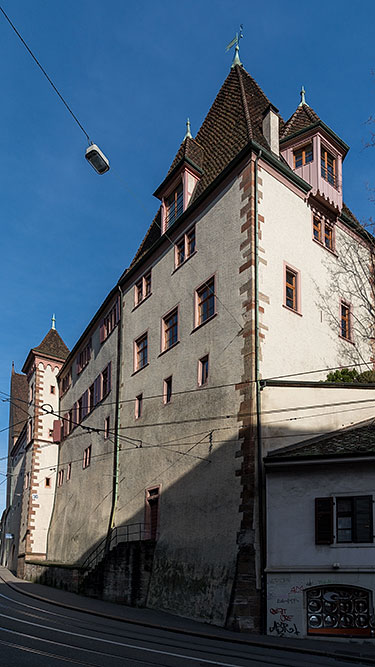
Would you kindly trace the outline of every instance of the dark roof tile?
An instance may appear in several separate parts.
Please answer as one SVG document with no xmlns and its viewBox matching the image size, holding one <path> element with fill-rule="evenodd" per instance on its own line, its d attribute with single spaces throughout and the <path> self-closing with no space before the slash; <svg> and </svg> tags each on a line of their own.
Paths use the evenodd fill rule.
<svg viewBox="0 0 375 667">
<path fill-rule="evenodd" d="M 280 139 L 286 139 L 298 132 L 308 128 L 315 123 L 320 121 L 319 117 L 312 108 L 305 104 L 300 105 L 281 129 L 280 134 Z"/>
<path fill-rule="evenodd" d="M 297 445 L 288 447 L 274 451 L 265 458 L 270 461 L 276 458 L 292 459 L 332 457 L 375 455 L 375 424 L 373 419 L 335 432 L 328 433 L 327 435 L 311 439 Z"/>
<path fill-rule="evenodd" d="M 51 328 L 42 341 L 38 347 L 33 348 L 33 352 L 42 354 L 46 356 L 50 356 L 58 359 L 65 360 L 69 354 L 69 350 L 56 330 Z"/>
<path fill-rule="evenodd" d="M 22 430 L 27 420 L 28 392 L 28 384 L 26 375 L 17 373 L 15 373 L 13 368 L 12 370 L 10 392 L 11 397 L 10 410 L 10 421 L 9 426 L 13 437 L 18 437 Z"/>
</svg>

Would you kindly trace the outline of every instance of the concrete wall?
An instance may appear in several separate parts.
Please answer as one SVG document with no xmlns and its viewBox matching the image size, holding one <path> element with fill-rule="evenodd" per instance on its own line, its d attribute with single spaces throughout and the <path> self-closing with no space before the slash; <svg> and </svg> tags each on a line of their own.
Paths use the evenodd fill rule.
<svg viewBox="0 0 375 667">
<path fill-rule="evenodd" d="M 237 551 L 237 534 L 240 528 L 241 485 L 236 470 L 240 467 L 236 454 L 240 447 L 238 419 L 240 396 L 234 385 L 242 379 L 243 363 L 241 330 L 243 325 L 241 287 L 246 280 L 246 271 L 239 274 L 241 236 L 239 212 L 241 205 L 240 180 L 235 178 L 210 206 L 195 218 L 191 218 L 171 239 L 177 238 L 195 222 L 196 226 L 196 253 L 175 271 L 174 248 L 168 243 L 161 256 L 152 258 L 152 295 L 134 309 L 134 286 L 130 286 L 124 294 L 123 358 L 121 388 L 121 420 L 122 450 L 120 454 L 120 486 L 115 525 L 123 525 L 145 521 L 145 491 L 148 487 L 160 485 L 159 536 L 157 541 L 147 605 L 224 625 L 226 619 L 235 571 Z M 216 317 L 194 331 L 194 290 L 213 275 L 216 282 Z M 161 353 L 161 318 L 176 305 L 179 310 L 179 343 L 166 352 Z M 149 345 L 149 365 L 134 374 L 133 343 L 147 329 Z M 209 353 L 209 378 L 207 387 L 197 388 L 198 360 Z M 172 375 L 173 391 L 171 404 L 163 405 L 163 380 Z M 143 416 L 135 419 L 135 396 L 143 393 Z M 141 272 L 146 272 L 149 267 L 144 265 Z"/>
<path fill-rule="evenodd" d="M 289 466 L 281 471 L 270 470 L 267 477 L 267 551 L 268 628 L 270 633 L 279 634 L 274 623 L 287 620 L 279 615 L 287 616 L 288 630 L 284 627 L 284 636 L 304 636 L 306 629 L 305 589 L 321 584 L 350 585 L 366 588 L 375 593 L 374 544 L 349 544 L 315 545 L 315 497 L 373 495 L 374 463 L 352 464 Z M 293 630 L 295 623 L 298 633 Z"/>
<path fill-rule="evenodd" d="M 2 548 L 2 563 L 16 574 L 17 571 L 18 556 L 20 545 L 20 537 L 22 510 L 22 498 L 24 490 L 25 449 L 26 445 L 26 431 L 23 431 L 19 437 L 17 444 L 16 451 L 10 456 L 8 470 L 10 474 L 9 504 L 4 529 Z M 14 538 L 10 539 L 5 539 L 5 533 L 12 534 Z"/>
<path fill-rule="evenodd" d="M 81 421 L 84 426 L 100 429 L 100 432 L 89 432 L 78 426 L 59 444 L 59 462 L 56 471 L 64 469 L 64 484 L 56 488 L 55 501 L 52 520 L 48 538 L 48 560 L 74 564 L 84 558 L 105 535 L 108 529 L 112 496 L 115 411 L 118 326 L 104 342 L 100 344 L 99 321 L 87 335 L 92 338 L 92 353 L 88 365 L 77 375 L 75 358 L 72 362 L 72 380 L 71 387 L 61 398 L 59 411 L 62 416 L 69 411 L 107 365 L 111 361 L 111 392 Z M 83 470 L 83 460 L 84 450 L 91 445 L 91 465 Z M 103 429 L 108 415 L 110 419 L 110 437 L 105 439 Z M 67 470 L 71 463 L 71 479 L 67 482 Z M 111 311 L 112 303 L 107 310 Z"/>
</svg>

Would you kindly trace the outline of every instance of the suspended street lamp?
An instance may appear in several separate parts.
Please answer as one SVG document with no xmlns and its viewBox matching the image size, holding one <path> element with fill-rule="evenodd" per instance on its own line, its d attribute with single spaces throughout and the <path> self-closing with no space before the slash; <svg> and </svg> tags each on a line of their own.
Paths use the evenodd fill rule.
<svg viewBox="0 0 375 667">
<path fill-rule="evenodd" d="M 110 169 L 109 161 L 103 153 L 96 144 L 91 143 L 86 150 L 85 155 L 86 158 L 98 174 L 103 174 Z"/>
</svg>

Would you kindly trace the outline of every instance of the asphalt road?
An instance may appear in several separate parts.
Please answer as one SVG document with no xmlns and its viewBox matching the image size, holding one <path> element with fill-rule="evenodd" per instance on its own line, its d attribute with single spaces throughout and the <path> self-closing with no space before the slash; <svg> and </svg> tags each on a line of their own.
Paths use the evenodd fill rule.
<svg viewBox="0 0 375 667">
<path fill-rule="evenodd" d="M 39 667 L 85 665 L 92 667 L 133 667 L 161 665 L 168 667 L 205 667 L 211 665 L 222 667 L 268 666 L 305 667 L 315 665 L 340 667 L 343 663 L 348 667 L 361 664 L 357 662 L 342 662 L 334 658 L 326 658 L 270 648 L 266 648 L 192 636 L 154 629 L 98 617 L 81 612 L 64 609 L 53 604 L 31 599 L 0 582 L 0 667 Z"/>
</svg>

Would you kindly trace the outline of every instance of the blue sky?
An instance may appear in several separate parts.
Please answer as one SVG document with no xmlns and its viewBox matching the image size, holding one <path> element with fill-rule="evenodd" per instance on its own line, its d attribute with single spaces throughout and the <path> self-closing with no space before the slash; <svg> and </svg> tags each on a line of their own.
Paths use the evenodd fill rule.
<svg viewBox="0 0 375 667">
<path fill-rule="evenodd" d="M 343 167 L 344 200 L 362 222 L 374 215 L 367 188 L 375 186 L 374 149 L 363 148 L 371 133 L 367 120 L 375 111 L 375 59 L 373 46 L 374 2 L 366 1 L 354 5 L 346 0 L 310 3 L 270 0 L 266 5 L 247 1 L 195 0 L 185 3 L 173 1 L 83 0 L 2 0 L 1 4 L 33 50 L 90 135 L 110 159 L 112 170 L 99 178 L 83 158 L 87 140 L 1 14 L 0 19 L 0 199 L 1 245 L 0 280 L 2 315 L 0 355 L 0 390 L 8 393 L 12 359 L 19 372 L 30 348 L 39 344 L 50 327 L 52 313 L 56 312 L 57 328 L 67 345 L 71 348 L 136 251 L 159 205 L 152 194 L 164 177 L 184 135 L 186 116 L 190 117 L 194 136 L 227 74 L 233 57 L 224 50 L 242 22 L 245 28 L 240 51 L 242 62 L 286 120 L 298 106 L 301 83 L 306 87 L 308 103 L 351 148 Z M 8 426 L 8 404 L 0 401 L 0 429 Z M 0 432 L 0 457 L 6 456 L 8 433 Z M 0 485 L 0 509 L 4 502 L 5 484 Z M 6 473 L 6 460 L 1 460 L 0 471 Z"/>
</svg>

